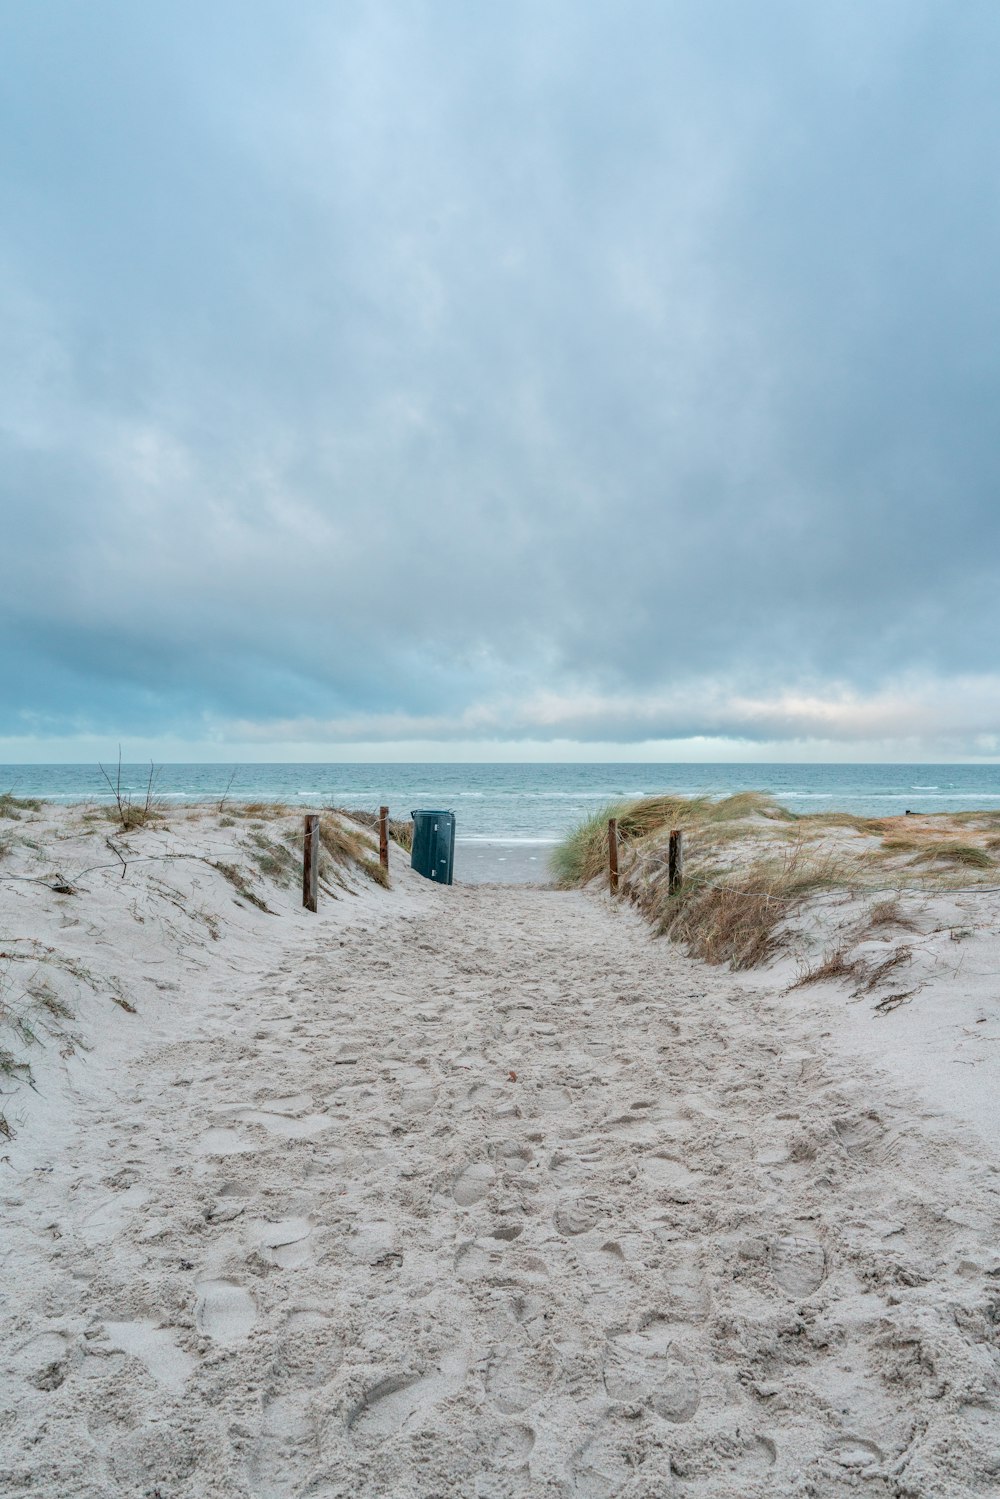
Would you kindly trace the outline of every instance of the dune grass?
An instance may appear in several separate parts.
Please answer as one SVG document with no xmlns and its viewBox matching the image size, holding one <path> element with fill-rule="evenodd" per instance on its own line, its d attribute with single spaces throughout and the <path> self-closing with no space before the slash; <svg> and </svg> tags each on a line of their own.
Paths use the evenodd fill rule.
<svg viewBox="0 0 1000 1499">
<path fill-rule="evenodd" d="M 413 839 L 413 821 L 390 818 L 388 820 L 388 837 L 406 852 L 411 852 Z M 379 825 L 379 813 L 368 809 L 350 809 L 337 806 L 328 810 L 336 812 L 340 817 L 348 819 L 376 833 Z"/>
<path fill-rule="evenodd" d="M 274 801 L 251 801 L 247 802 L 229 801 L 225 807 L 228 817 L 259 820 L 273 820 L 291 815 L 294 809 L 283 803 Z"/>
<path fill-rule="evenodd" d="M 658 931 L 681 943 L 690 954 L 712 964 L 727 964 L 736 971 L 760 966 L 776 955 L 782 944 L 781 929 L 796 907 L 809 895 L 838 888 L 845 876 L 841 862 L 836 857 L 814 858 L 799 845 L 779 855 L 754 858 L 737 870 L 715 867 L 695 869 L 678 892 L 670 895 L 665 878 L 649 881 L 637 889 L 633 897 Z"/>
<path fill-rule="evenodd" d="M 724 798 L 660 796 L 608 805 L 575 828 L 553 854 L 550 863 L 556 883 L 568 888 L 607 876 L 609 817 L 618 822 L 620 892 L 640 909 L 659 933 L 669 935 L 695 957 L 741 969 L 768 963 L 785 944 L 788 921 L 807 898 L 823 892 L 853 894 L 889 889 L 945 890 L 996 872 L 997 814 L 934 814 L 919 818 L 866 818 L 847 813 L 794 814 L 763 793 L 747 792 Z M 675 828 L 685 833 L 685 877 L 681 889 L 671 894 L 668 887 L 667 834 Z M 867 916 L 869 929 L 910 926 L 895 898 L 872 907 Z"/>
<path fill-rule="evenodd" d="M 389 880 L 388 873 L 379 862 L 377 846 L 362 832 L 345 826 L 338 816 L 320 815 L 320 838 L 321 846 L 336 867 L 354 863 L 371 881 L 388 888 Z"/>
<path fill-rule="evenodd" d="M 18 798 L 10 790 L 0 794 L 0 818 L 19 820 L 22 813 L 27 812 L 37 812 L 41 810 L 43 805 L 42 801 L 34 798 Z"/>
<path fill-rule="evenodd" d="M 896 835 L 885 837 L 882 842 L 882 847 L 887 853 L 911 855 L 913 863 L 927 863 L 937 861 L 965 868 L 987 870 L 995 867 L 996 862 L 985 848 L 971 843 L 945 838 Z"/>
<path fill-rule="evenodd" d="M 113 798 L 113 805 L 104 809 L 104 815 L 118 826 L 120 832 L 127 833 L 161 820 L 164 814 L 164 809 L 157 799 L 155 791 L 159 770 L 151 760 L 144 796 L 140 801 L 122 784 L 122 757 L 119 745 L 117 771 L 114 780 L 102 763 L 99 768 Z"/>
<path fill-rule="evenodd" d="M 913 959 L 913 949 L 905 945 L 898 945 L 879 961 L 850 952 L 846 946 L 838 945 L 825 953 L 815 964 L 804 969 L 789 990 L 793 990 L 824 981 L 846 981 L 853 985 L 852 997 L 859 998 L 876 990 L 895 971 L 910 964 Z M 895 997 L 899 1001 L 910 996 L 897 993 Z M 887 995 L 883 1005 L 892 997 Z"/>
<path fill-rule="evenodd" d="M 0 1138 L 14 1138 L 14 1126 L 6 1112 L 8 1102 L 22 1085 L 34 1089 L 33 1050 L 48 1041 L 58 1044 L 62 1058 L 69 1057 L 77 1050 L 81 1040 L 67 1027 L 75 1018 L 75 1011 L 41 967 L 48 955 L 38 958 L 39 966 L 32 970 L 25 981 L 14 981 L 12 957 L 6 954 L 6 961 L 0 962 Z M 69 964 L 64 962 L 61 966 L 69 970 Z"/>
<path fill-rule="evenodd" d="M 231 884 L 239 897 L 263 912 L 273 914 L 264 899 L 256 893 L 250 884 L 245 870 L 235 863 L 227 861 L 209 861 L 213 867 Z"/>
<path fill-rule="evenodd" d="M 703 797 L 660 796 L 609 804 L 578 825 L 550 855 L 550 867 L 558 885 L 569 887 L 587 883 L 606 869 L 608 860 L 608 819 L 617 818 L 619 845 L 635 844 L 670 829 L 712 831 L 716 842 L 729 825 L 739 824 L 754 816 L 778 823 L 792 823 L 796 818 L 763 793 L 744 792 L 719 800 Z"/>
</svg>

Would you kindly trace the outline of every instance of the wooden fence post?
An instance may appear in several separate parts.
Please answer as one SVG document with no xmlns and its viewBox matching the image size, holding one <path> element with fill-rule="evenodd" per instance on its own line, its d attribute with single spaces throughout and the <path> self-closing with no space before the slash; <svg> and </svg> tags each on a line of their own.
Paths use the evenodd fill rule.
<svg viewBox="0 0 1000 1499">
<path fill-rule="evenodd" d="M 319 841 L 319 814 L 306 814 L 304 820 L 303 881 L 303 907 L 312 912 L 317 912 Z"/>
<path fill-rule="evenodd" d="M 381 866 L 388 872 L 389 866 L 388 825 L 389 807 L 381 806 L 379 810 L 379 857 Z"/>
<path fill-rule="evenodd" d="M 611 818 L 608 822 L 609 864 L 609 888 L 612 895 L 617 894 L 619 885 L 618 860 L 617 818 Z"/>
<path fill-rule="evenodd" d="M 668 870 L 668 892 L 673 894 L 680 890 L 683 883 L 683 835 L 681 830 L 671 830 L 669 837 Z"/>
</svg>

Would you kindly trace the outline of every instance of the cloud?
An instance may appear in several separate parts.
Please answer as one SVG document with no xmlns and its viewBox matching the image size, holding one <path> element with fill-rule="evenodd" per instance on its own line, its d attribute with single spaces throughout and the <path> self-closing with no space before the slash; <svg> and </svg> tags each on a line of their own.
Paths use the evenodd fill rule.
<svg viewBox="0 0 1000 1499">
<path fill-rule="evenodd" d="M 52 2 L 1 23 L 0 405 L 4 674 L 0 735 L 207 736 L 266 743 L 554 738 L 593 743 L 708 737 L 950 744 L 955 755 L 983 753 L 1000 726 L 991 696 L 1000 610 L 1000 451 L 996 443 L 999 229 L 988 188 L 1000 163 L 1000 114 L 989 63 L 1000 37 L 996 11 L 908 1 L 861 13 L 831 4 L 633 6 L 516 5 L 503 11 L 415 3 L 150 9 Z"/>
</svg>

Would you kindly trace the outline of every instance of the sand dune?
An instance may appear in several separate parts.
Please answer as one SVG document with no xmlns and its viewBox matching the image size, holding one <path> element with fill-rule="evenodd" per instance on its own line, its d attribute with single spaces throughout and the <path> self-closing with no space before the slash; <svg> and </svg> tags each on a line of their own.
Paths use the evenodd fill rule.
<svg viewBox="0 0 1000 1499">
<path fill-rule="evenodd" d="M 131 836 L 129 868 L 76 876 L 87 839 L 66 817 L 18 824 L 45 852 L 14 849 L 0 872 L 61 871 L 77 894 L 16 882 L 2 884 L 4 953 L 35 952 L 35 971 L 68 1010 L 34 1048 L 35 1086 L 5 1101 L 17 1135 L 3 1149 L 4 1493 L 55 1496 L 476 1496 L 951 1496 L 992 1494 L 1000 1484 L 998 1161 L 972 1128 L 830 1038 L 833 995 L 784 996 L 776 979 L 747 980 L 697 964 L 651 936 L 636 914 L 585 893 L 515 887 L 433 888 L 395 860 L 391 892 L 344 868 L 346 884 L 313 918 L 297 909 L 294 888 L 261 875 L 266 913 L 198 858 L 159 859 L 210 845 L 215 862 L 249 861 L 246 827 L 195 817 Z"/>
</svg>

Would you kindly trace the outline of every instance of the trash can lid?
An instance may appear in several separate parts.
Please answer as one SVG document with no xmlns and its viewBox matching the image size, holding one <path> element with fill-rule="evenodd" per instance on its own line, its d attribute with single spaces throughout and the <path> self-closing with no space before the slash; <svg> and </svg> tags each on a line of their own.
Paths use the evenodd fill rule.
<svg viewBox="0 0 1000 1499">
<path fill-rule="evenodd" d="M 455 816 L 453 810 L 449 809 L 417 809 L 411 811 L 411 817 L 415 818 L 418 816 Z"/>
</svg>

